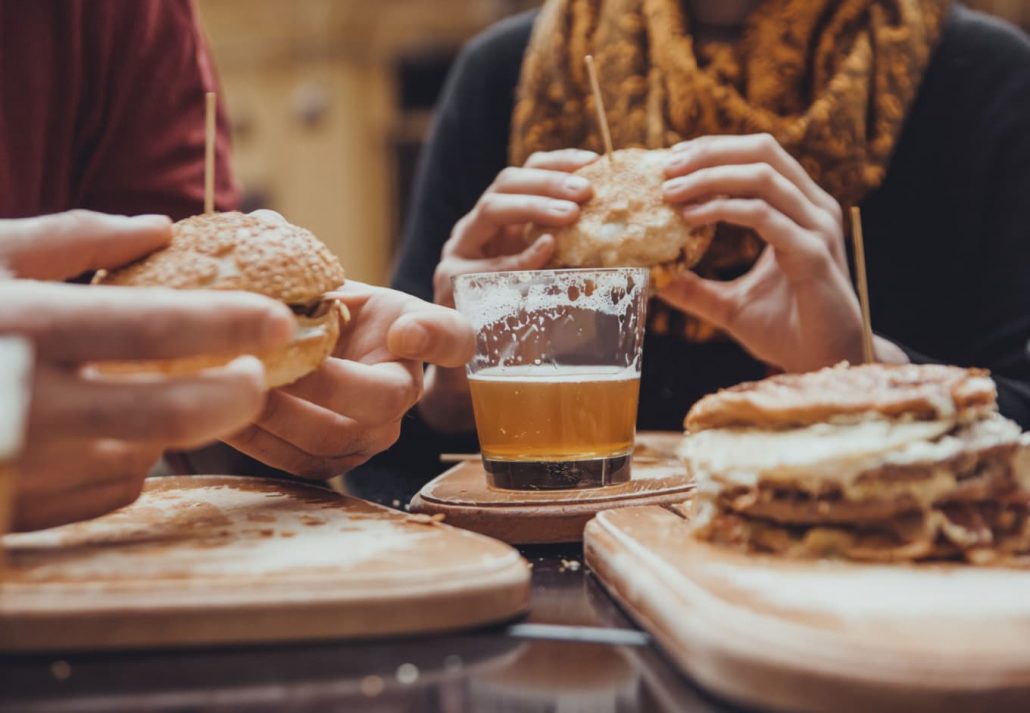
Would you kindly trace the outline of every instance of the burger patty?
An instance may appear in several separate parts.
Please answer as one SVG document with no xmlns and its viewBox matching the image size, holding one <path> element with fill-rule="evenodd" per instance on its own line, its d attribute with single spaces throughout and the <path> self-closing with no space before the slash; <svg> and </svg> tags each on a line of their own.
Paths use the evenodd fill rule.
<svg viewBox="0 0 1030 713">
<path fill-rule="evenodd" d="M 1006 496 L 1018 490 L 1013 464 L 1018 447 L 1017 443 L 1002 443 L 981 450 L 964 452 L 944 461 L 931 463 L 889 464 L 860 474 L 856 481 L 869 496 L 859 499 L 849 498 L 840 483 L 828 479 L 822 482 L 816 492 L 802 484 L 798 487 L 784 482 L 760 482 L 754 487 L 733 486 L 716 490 L 715 498 L 721 509 L 788 525 L 841 524 L 880 521 L 933 504 L 980 501 Z"/>
<path fill-rule="evenodd" d="M 848 525 L 787 525 L 722 509 L 713 503 L 702 503 L 694 514 L 694 535 L 700 539 L 749 551 L 799 559 L 822 558 L 840 558 L 873 562 L 944 560 L 964 560 L 974 564 L 1030 565 L 1030 503 L 1025 495 L 992 501 L 942 504 L 925 511 L 909 511 L 884 520 Z"/>
</svg>

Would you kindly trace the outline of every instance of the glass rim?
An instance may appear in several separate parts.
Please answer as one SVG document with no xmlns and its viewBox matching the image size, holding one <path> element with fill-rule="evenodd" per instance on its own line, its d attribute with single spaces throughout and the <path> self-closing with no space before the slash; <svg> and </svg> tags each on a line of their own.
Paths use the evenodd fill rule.
<svg viewBox="0 0 1030 713">
<path fill-rule="evenodd" d="M 650 279 L 651 268 L 642 266 L 623 266 L 619 267 L 583 268 L 563 268 L 532 270 L 498 271 L 490 272 L 478 272 L 452 276 L 450 279 L 453 287 L 457 285 L 459 281 L 470 281 L 475 279 L 512 277 L 513 276 L 544 275 L 581 274 L 632 272 L 644 273 L 646 277 Z"/>
</svg>

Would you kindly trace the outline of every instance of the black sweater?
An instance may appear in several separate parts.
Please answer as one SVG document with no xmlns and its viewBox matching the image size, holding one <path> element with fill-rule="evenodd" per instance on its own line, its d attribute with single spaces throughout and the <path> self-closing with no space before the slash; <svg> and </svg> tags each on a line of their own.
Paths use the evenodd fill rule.
<svg viewBox="0 0 1030 713">
<path fill-rule="evenodd" d="M 900 136 L 885 182 L 862 203 L 873 322 L 877 332 L 905 348 L 913 360 L 990 367 L 998 384 L 1001 411 L 1030 429 L 1030 89 L 1030 43 L 1020 30 L 956 5 Z M 506 163 L 513 98 L 535 13 L 528 13 L 500 23 L 470 42 L 457 60 L 439 104 L 432 135 L 422 157 L 410 220 L 393 282 L 395 288 L 432 300 L 432 273 L 454 224 L 470 209 Z M 676 338 L 650 335 L 645 344 L 639 426 L 650 429 L 678 429 L 689 406 L 706 392 L 764 375 L 764 367 L 733 343 L 688 344 Z M 413 422 L 401 447 L 412 455 L 425 437 L 425 428 Z"/>
</svg>

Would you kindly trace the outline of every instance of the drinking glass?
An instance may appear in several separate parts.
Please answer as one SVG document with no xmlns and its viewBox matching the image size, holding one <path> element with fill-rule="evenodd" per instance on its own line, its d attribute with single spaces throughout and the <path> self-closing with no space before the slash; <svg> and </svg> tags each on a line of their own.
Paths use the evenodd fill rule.
<svg viewBox="0 0 1030 713">
<path fill-rule="evenodd" d="M 476 353 L 467 368 L 477 430 L 488 482 L 495 488 L 542 490 L 600 487 L 629 480 L 631 455 L 634 443 L 649 274 L 646 268 L 612 268 L 606 269 L 505 272 L 463 275 L 453 279 L 456 307 L 472 323 L 476 333 Z"/>
</svg>

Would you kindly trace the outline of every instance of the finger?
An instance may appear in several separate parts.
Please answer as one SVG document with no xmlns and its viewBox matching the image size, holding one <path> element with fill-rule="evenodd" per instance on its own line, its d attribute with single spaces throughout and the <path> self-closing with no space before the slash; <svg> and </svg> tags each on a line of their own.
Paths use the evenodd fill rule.
<svg viewBox="0 0 1030 713">
<path fill-rule="evenodd" d="M 739 294 L 734 284 L 704 279 L 691 272 L 682 273 L 669 285 L 658 293 L 659 299 L 672 306 L 709 322 L 722 329 L 730 331 L 736 314 L 740 306 Z"/>
<path fill-rule="evenodd" d="M 111 438 L 135 442 L 188 448 L 212 441 L 240 429 L 260 414 L 264 399 L 264 370 L 254 357 L 243 357 L 222 368 L 208 370 L 192 377 L 172 379 L 158 378 L 116 379 L 90 377 L 62 369 L 45 366 L 37 370 L 29 422 L 29 438 Z"/>
<path fill-rule="evenodd" d="M 328 411 L 367 425 L 376 425 L 401 418 L 420 398 L 422 386 L 422 370 L 420 365 L 388 361 L 372 365 L 330 357 L 316 371 L 293 384 L 283 387 L 282 391 Z M 282 401 L 270 398 L 258 422 L 262 426 L 289 418 L 293 413 L 276 413 Z"/>
<path fill-rule="evenodd" d="M 509 225 L 532 223 L 549 227 L 559 227 L 571 224 L 578 220 L 580 208 L 576 202 L 548 198 L 539 196 L 486 193 L 456 232 L 456 240 L 451 248 L 455 254 L 474 259 L 482 257 L 484 245 L 502 228 Z"/>
<path fill-rule="evenodd" d="M 538 270 L 545 267 L 551 262 L 556 246 L 554 237 L 549 234 L 543 234 L 533 244 L 516 254 L 476 260 L 450 256 L 444 257 L 438 265 L 434 273 L 434 303 L 446 307 L 454 308 L 452 278 L 466 274 L 529 270 Z"/>
<path fill-rule="evenodd" d="M 51 495 L 59 497 L 72 490 L 147 475 L 161 456 L 162 448 L 152 445 L 127 443 L 114 440 L 55 440 L 37 438 L 17 459 L 16 497 L 41 497 Z"/>
<path fill-rule="evenodd" d="M 32 531 L 95 518 L 131 504 L 141 495 L 145 478 L 141 475 L 82 487 L 53 497 L 16 498 L 12 524 L 14 531 Z"/>
<path fill-rule="evenodd" d="M 702 204 L 685 207 L 682 212 L 685 219 L 694 224 L 709 224 L 717 222 L 725 222 L 753 229 L 757 234 L 774 248 L 777 260 L 787 275 L 795 279 L 807 279 L 822 274 L 833 262 L 827 245 L 815 235 L 807 231 L 762 200 L 731 198 L 727 199 L 715 199 Z"/>
<path fill-rule="evenodd" d="M 596 152 L 578 149 L 564 149 L 555 151 L 533 153 L 525 163 L 525 167 L 532 168 L 566 172 L 573 172 L 596 161 L 600 157 Z"/>
<path fill-rule="evenodd" d="M 807 197 L 832 215 L 839 215 L 840 210 L 837 202 L 815 182 L 804 169 L 770 134 L 757 134 L 744 136 L 708 136 L 681 143 L 673 147 L 673 154 L 665 169 L 668 178 L 685 175 L 703 168 L 723 165 L 767 163 L 798 187 Z"/>
<path fill-rule="evenodd" d="M 224 440 L 227 444 L 239 451 L 267 465 L 298 477 L 314 479 L 327 479 L 343 474 L 367 461 L 378 450 L 371 450 L 371 445 L 366 447 L 365 443 L 356 444 L 354 449 L 333 457 L 319 456 L 311 454 L 282 438 L 268 432 L 257 426 L 252 426 Z"/>
<path fill-rule="evenodd" d="M 582 177 L 558 171 L 528 168 L 510 167 L 501 172 L 491 188 L 497 193 L 536 195 L 582 203 L 590 199 L 593 193 L 590 182 Z"/>
<path fill-rule="evenodd" d="M 723 195 L 742 198 L 760 198 L 798 224 L 810 230 L 831 230 L 830 217 L 810 200 L 795 184 L 788 180 L 767 163 L 726 165 L 699 169 L 686 175 L 666 181 L 663 187 L 663 195 L 666 201 L 672 203 L 688 203 Z"/>
<path fill-rule="evenodd" d="M 171 238 L 171 220 L 165 216 L 147 215 L 132 217 L 110 215 L 80 210 L 31 218 L 0 220 L 0 266 L 4 266 L 17 277 L 47 280 L 61 280 L 102 268 L 114 268 L 140 258 L 167 245 Z"/>
<path fill-rule="evenodd" d="M 471 360 L 474 351 L 475 335 L 467 319 L 454 310 L 429 305 L 401 316 L 391 327 L 387 335 L 387 348 L 399 358 L 446 367 L 459 367 Z"/>
<path fill-rule="evenodd" d="M 288 309 L 281 303 L 255 294 L 209 291 L 181 291 L 158 288 L 92 287 L 12 280 L 0 283 L 0 331 L 24 335 L 33 341 L 42 359 L 67 363 L 89 361 L 163 359 L 206 354 L 258 353 L 286 343 L 292 336 L 296 323 Z"/>
<path fill-rule="evenodd" d="M 335 459 L 362 454 L 374 454 L 390 446 L 399 434 L 401 416 L 369 426 L 331 412 L 312 403 L 282 392 L 274 392 L 270 396 L 268 407 L 262 417 L 254 425 L 264 432 L 273 435 L 309 456 L 318 458 Z"/>
</svg>

